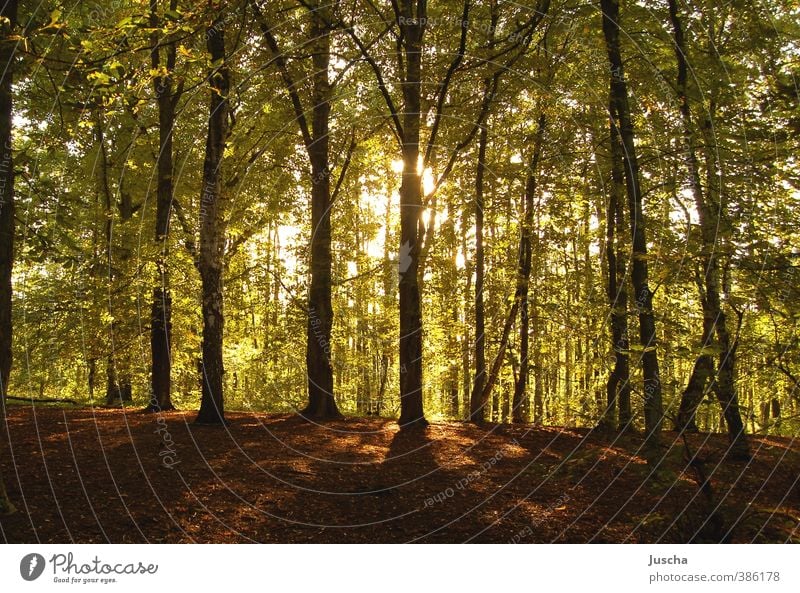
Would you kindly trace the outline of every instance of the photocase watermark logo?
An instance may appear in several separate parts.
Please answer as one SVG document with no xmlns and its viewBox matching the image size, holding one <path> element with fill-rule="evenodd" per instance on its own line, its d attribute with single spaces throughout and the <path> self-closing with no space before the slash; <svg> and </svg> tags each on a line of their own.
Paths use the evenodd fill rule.
<svg viewBox="0 0 800 593">
<path fill-rule="evenodd" d="M 47 560 L 41 554 L 31 553 L 24 556 L 20 562 L 20 576 L 26 581 L 33 581 L 42 576 L 48 564 L 52 567 L 53 583 L 86 584 L 108 584 L 118 582 L 118 576 L 139 575 L 155 575 L 159 568 L 158 564 L 138 562 L 119 562 L 113 563 L 105 562 L 97 556 L 87 561 L 77 561 L 71 552 L 67 554 L 55 554 Z"/>
<path fill-rule="evenodd" d="M 42 575 L 46 565 L 44 557 L 37 553 L 32 553 L 24 556 L 20 563 L 20 573 L 22 578 L 27 581 L 34 581 Z"/>
<path fill-rule="evenodd" d="M 52 582 L 56 583 L 79 584 L 108 584 L 120 582 L 120 577 L 127 578 L 132 576 L 147 575 L 155 575 L 159 568 L 158 564 L 130 561 L 115 561 L 107 562 L 96 555 L 88 560 L 76 559 L 72 552 L 65 554 L 55 553 L 48 559 L 37 553 L 31 553 L 24 556 L 20 562 L 20 576 L 26 581 L 33 581 L 41 577 L 48 566 L 52 569 Z"/>
</svg>

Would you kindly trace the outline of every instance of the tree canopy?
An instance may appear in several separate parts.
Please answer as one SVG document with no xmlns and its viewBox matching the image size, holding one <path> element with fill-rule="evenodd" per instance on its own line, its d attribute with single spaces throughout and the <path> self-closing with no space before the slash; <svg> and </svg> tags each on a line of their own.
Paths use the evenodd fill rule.
<svg viewBox="0 0 800 593">
<path fill-rule="evenodd" d="M 404 426 L 439 418 L 658 430 L 677 426 L 721 431 L 792 433 L 798 428 L 798 254 L 800 191 L 798 163 L 798 9 L 794 2 L 599 2 L 352 2 L 307 0 L 22 2 L 16 16 L 2 16 L 4 81 L 11 119 L 4 168 L 4 241 L 15 240 L 3 273 L 10 274 L 13 345 L 3 356 L 3 392 L 9 396 L 186 409 L 206 407 L 205 421 L 222 421 L 224 409 L 291 411 L 322 419 L 342 414 L 398 417 Z"/>
</svg>

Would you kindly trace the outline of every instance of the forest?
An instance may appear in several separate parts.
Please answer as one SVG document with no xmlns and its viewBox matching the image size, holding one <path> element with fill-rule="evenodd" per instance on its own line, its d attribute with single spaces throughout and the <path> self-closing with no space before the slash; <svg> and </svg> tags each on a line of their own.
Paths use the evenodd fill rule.
<svg viewBox="0 0 800 593">
<path fill-rule="evenodd" d="M 520 0 L 43 0 L 0 0 L 0 540 L 7 542 L 357 541 L 640 542 L 800 541 L 800 215 L 800 7 L 795 0 Z"/>
</svg>

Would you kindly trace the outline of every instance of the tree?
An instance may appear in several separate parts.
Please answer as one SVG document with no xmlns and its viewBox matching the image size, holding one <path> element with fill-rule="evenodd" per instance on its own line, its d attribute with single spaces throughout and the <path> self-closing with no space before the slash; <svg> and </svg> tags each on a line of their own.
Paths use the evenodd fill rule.
<svg viewBox="0 0 800 593">
<path fill-rule="evenodd" d="M 307 6 L 311 24 L 308 31 L 308 45 L 313 48 L 312 59 L 311 124 L 309 128 L 305 109 L 296 83 L 278 43 L 257 2 L 251 2 L 253 9 L 260 23 L 262 33 L 289 95 L 310 163 L 311 197 L 312 206 L 311 221 L 311 279 L 308 297 L 308 313 L 306 337 L 306 364 L 308 379 L 308 404 L 301 412 L 302 416 L 315 419 L 341 418 L 334 395 L 334 382 L 331 355 L 333 312 L 331 297 L 331 170 L 329 152 L 329 137 L 332 85 L 329 79 L 331 15 L 336 7 L 317 3 Z M 346 173 L 346 165 L 341 172 Z"/>
<path fill-rule="evenodd" d="M 533 150 L 526 179 L 524 202 L 524 211 L 520 234 L 519 259 L 519 273 L 517 290 L 520 301 L 519 335 L 520 341 L 520 365 L 519 374 L 515 384 L 512 410 L 514 422 L 524 422 L 528 415 L 528 405 L 529 399 L 526 394 L 529 370 L 529 334 L 530 330 L 529 309 L 529 289 L 532 260 L 532 240 L 538 169 L 542 151 L 546 122 L 546 113 L 539 115 Z"/>
<path fill-rule="evenodd" d="M 720 364 L 713 388 L 722 406 L 728 429 L 732 451 L 738 458 L 750 458 L 738 403 L 734 380 L 735 346 L 732 342 L 727 324 L 727 317 L 721 305 L 720 288 L 720 274 L 717 255 L 717 242 L 720 229 L 720 219 L 726 215 L 720 202 L 715 203 L 708 199 L 702 187 L 687 82 L 689 70 L 687 42 L 676 0 L 669 0 L 669 9 L 674 38 L 676 59 L 678 67 L 676 87 L 683 130 L 683 142 L 691 192 L 699 218 L 702 242 L 701 261 L 702 271 L 699 275 L 698 284 L 703 311 L 703 322 L 701 344 L 702 351 L 696 362 L 682 399 L 678 419 L 678 430 L 694 425 L 693 417 L 697 407 L 705 394 L 706 383 L 714 375 L 714 361 L 711 353 L 713 336 L 716 332 L 720 353 Z M 709 170 L 709 190 L 714 182 Z M 706 145 L 705 150 L 710 151 L 711 147 Z"/>
<path fill-rule="evenodd" d="M 475 229 L 476 237 L 475 274 L 475 373 L 470 400 L 470 420 L 478 423 L 485 419 L 488 402 L 503 360 L 512 323 L 520 304 L 523 290 L 521 277 L 515 290 L 515 299 L 504 327 L 499 350 L 494 360 L 490 374 L 486 376 L 485 347 L 485 296 L 484 201 L 484 180 L 486 169 L 486 155 L 488 140 L 487 120 L 495 99 L 501 79 L 505 73 L 509 72 L 530 46 L 533 33 L 549 11 L 549 0 L 542 0 L 514 37 L 517 39 L 501 50 L 497 50 L 496 32 L 500 16 L 497 2 L 491 2 L 486 49 L 488 54 L 497 51 L 499 55 L 512 54 L 504 62 L 496 64 L 491 60 L 486 60 L 494 69 L 493 73 L 484 77 L 481 107 L 475 129 L 480 129 L 477 168 L 475 178 Z M 519 274 L 525 274 L 520 260 Z M 523 258 L 521 251 L 518 257 Z"/>
<path fill-rule="evenodd" d="M 213 2 L 209 2 L 209 8 L 214 16 L 206 32 L 207 46 L 211 64 L 208 75 L 210 94 L 208 124 L 199 215 L 200 229 L 199 257 L 197 263 L 202 282 L 202 307 L 203 329 L 202 352 L 202 396 L 197 421 L 201 423 L 218 424 L 224 422 L 223 377 L 224 373 L 223 354 L 223 290 L 222 286 L 224 235 L 224 220 L 222 172 L 222 164 L 228 131 L 230 79 L 226 58 L 225 37 L 225 16 Z"/>
<path fill-rule="evenodd" d="M 153 85 L 158 111 L 159 147 L 156 160 L 157 182 L 155 240 L 159 253 L 157 257 L 158 285 L 153 288 L 151 315 L 151 398 L 147 409 L 151 411 L 166 411 L 174 409 L 171 399 L 171 369 L 172 299 L 168 266 L 168 240 L 174 196 L 173 166 L 173 141 L 177 104 L 183 88 L 174 89 L 173 74 L 176 63 L 176 44 L 174 40 L 162 42 L 159 32 L 160 19 L 158 13 L 158 0 L 150 0 L 150 26 L 153 30 L 151 37 L 151 66 L 154 73 Z M 177 9 L 177 0 L 170 0 L 168 10 L 174 14 Z M 162 44 L 165 55 L 162 70 Z"/>
<path fill-rule="evenodd" d="M 25 53 L 37 67 L 14 72 L 15 259 L 14 358 L 27 357 L 25 372 L 11 372 L 6 390 L 118 404 L 123 397 L 153 409 L 199 405 L 197 357 L 205 357 L 203 416 L 220 407 L 223 389 L 227 408 L 301 413 L 312 418 L 400 412 L 401 425 L 423 425 L 426 415 L 524 421 L 531 390 L 533 421 L 541 423 L 652 430 L 682 400 L 679 425 L 739 435 L 741 430 L 786 433 L 797 427 L 796 244 L 798 199 L 796 65 L 791 58 L 798 27 L 787 3 L 773 3 L 775 36 L 762 15 L 701 1 L 689 11 L 679 1 L 652 11 L 626 4 L 622 34 L 617 3 L 605 3 L 602 33 L 594 5 L 576 3 L 433 2 L 239 2 L 224 10 L 220 4 L 126 0 L 101 9 L 81 2 L 72 10 L 37 11 L 26 26 Z M 547 112 L 546 141 L 535 178 L 531 170 L 538 118 Z M 607 96 L 586 81 L 607 77 L 612 74 Z M 193 100 L 200 89 L 211 92 L 214 106 Z M 760 413 L 774 402 L 781 422 Z M 608 319 L 612 345 L 601 331 Z"/>
<path fill-rule="evenodd" d="M 610 119 L 609 131 L 610 163 L 611 170 L 606 213 L 606 250 L 608 283 L 607 293 L 610 309 L 612 348 L 615 360 L 613 368 L 608 378 L 606 388 L 606 409 L 603 421 L 606 427 L 624 431 L 630 429 L 632 417 L 630 397 L 631 391 L 629 369 L 628 306 L 629 302 L 627 288 L 624 233 L 625 229 L 623 157 L 620 138 L 615 125 Z M 609 104 L 609 113 L 613 112 L 613 104 Z"/>
<path fill-rule="evenodd" d="M 488 132 L 485 126 L 480 131 L 477 169 L 475 177 L 475 288 L 474 302 L 475 330 L 474 356 L 475 360 L 475 372 L 470 400 L 470 419 L 474 422 L 482 421 L 486 414 L 485 410 L 487 401 L 483 397 L 484 388 L 486 383 L 485 332 L 484 281 L 485 273 L 484 226 L 484 179 L 486 152 L 488 141 Z"/>
<path fill-rule="evenodd" d="M 14 39 L 17 22 L 17 0 L 7 0 L 0 11 L 0 90 L 0 457 L 4 457 L 8 435 L 6 419 L 6 398 L 8 394 L 8 384 L 12 363 L 12 269 L 14 261 L 15 210 L 14 195 L 14 165 L 12 149 L 13 85 L 13 70 L 18 40 Z M 0 473 L 0 514 L 14 511 L 14 507 L 8 498 L 2 476 Z"/>
<path fill-rule="evenodd" d="M 632 243 L 632 267 L 631 278 L 634 290 L 634 301 L 639 316 L 639 339 L 642 350 L 641 359 L 644 383 L 644 406 L 646 441 L 651 453 L 658 444 L 663 417 L 662 390 L 657 354 L 656 329 L 653 307 L 653 295 L 648 284 L 648 272 L 646 230 L 642 207 L 643 202 L 639 176 L 639 168 L 634 137 L 634 129 L 629 107 L 628 94 L 620 48 L 619 0 L 601 0 L 602 24 L 610 67 L 610 90 L 612 109 L 611 118 L 613 127 L 621 139 L 626 189 L 630 219 Z"/>
<path fill-rule="evenodd" d="M 399 290 L 400 324 L 399 353 L 401 410 L 399 423 L 402 427 L 423 426 L 427 424 L 423 409 L 423 340 L 422 315 L 418 280 L 420 248 L 420 219 L 422 211 L 422 178 L 417 164 L 420 156 L 421 94 L 421 76 L 424 36 L 427 17 L 427 2 L 423 0 L 400 0 L 397 18 L 400 32 L 401 52 L 405 62 L 405 73 L 402 82 L 402 127 L 400 131 L 403 165 L 400 193 L 400 251 Z"/>
</svg>

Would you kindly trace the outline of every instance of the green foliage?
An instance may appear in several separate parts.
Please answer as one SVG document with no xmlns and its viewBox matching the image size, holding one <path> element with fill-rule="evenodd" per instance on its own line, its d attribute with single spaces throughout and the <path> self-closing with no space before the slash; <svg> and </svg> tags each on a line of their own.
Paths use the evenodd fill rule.
<svg viewBox="0 0 800 593">
<path fill-rule="evenodd" d="M 207 103 L 205 28 L 213 18 L 225 18 L 234 86 L 231 100 L 236 123 L 225 149 L 226 396 L 232 408 L 292 411 L 305 402 L 305 304 L 309 279 L 310 181 L 307 160 L 283 81 L 244 2 L 210 13 L 207 5 L 180 1 L 174 11 L 161 2 L 155 27 L 144 3 L 127 1 L 24 14 L 26 52 L 15 88 L 15 129 L 19 231 L 15 278 L 15 367 L 11 392 L 100 400 L 108 363 L 131 379 L 138 404 L 148 399 L 150 299 L 161 257 L 169 257 L 173 295 L 173 383 L 178 407 L 197 406 L 200 335 L 199 278 L 187 247 L 197 235 Z M 592 425 L 602 416 L 610 357 L 604 228 L 609 179 L 606 63 L 598 13 L 587 4 L 554 2 L 547 20 L 527 38 L 518 33 L 532 13 L 524 6 L 502 2 L 494 42 L 489 42 L 489 3 L 473 3 L 463 62 L 454 70 L 425 174 L 430 242 L 422 274 L 426 405 L 431 417 L 463 417 L 472 381 L 474 330 L 474 191 L 477 142 L 464 142 L 478 117 L 484 85 L 523 41 L 530 44 L 501 80 L 490 111 L 485 208 L 487 355 L 493 357 L 516 281 L 523 194 L 538 116 L 546 111 L 550 125 L 537 180 L 532 277 L 530 281 L 531 357 L 529 398 L 541 394 L 543 424 Z M 698 3 L 686 18 L 693 69 L 689 92 L 698 134 L 711 124 L 709 159 L 699 164 L 706 192 L 722 213 L 717 241 L 725 285 L 723 306 L 734 323 L 739 311 L 737 386 L 748 430 L 794 433 L 798 428 L 800 284 L 797 273 L 800 191 L 797 160 L 796 8 L 778 1 L 768 3 L 770 18 L 744 4 Z M 331 348 L 339 407 L 347 413 L 395 415 L 399 406 L 397 357 L 398 155 L 392 129 L 374 73 L 349 34 L 333 27 L 331 174 L 338 193 L 332 209 L 334 327 Z M 653 283 L 666 407 L 672 414 L 698 354 L 722 355 L 719 344 L 697 344 L 703 319 L 698 287 L 703 254 L 696 209 L 691 201 L 674 81 L 675 63 L 665 6 L 648 7 L 625 5 L 627 71 L 638 137 Z M 175 130 L 175 207 L 165 255 L 153 240 L 159 120 L 152 82 L 167 75 L 182 88 Z M 423 141 L 432 133 L 439 91 L 457 49 L 462 3 L 432 4 L 423 71 Z M 351 23 L 387 74 L 387 92 L 400 104 L 393 36 L 382 32 L 393 21 L 388 9 L 335 3 L 336 22 Z M 265 6 L 301 96 L 310 99 L 311 67 L 303 44 L 309 16 L 300 3 L 282 0 Z M 519 355 L 515 336 L 499 379 L 492 419 L 506 422 Z M 148 56 L 153 39 L 177 42 L 177 63 L 153 70 Z M 701 429 L 721 430 L 715 404 L 702 404 L 697 416 Z M 452 171 L 433 194 L 432 186 L 454 153 Z M 775 400 L 782 409 L 780 418 L 762 412 Z M 628 352 L 635 362 L 644 351 L 632 341 Z M 631 336 L 638 330 L 634 310 L 628 310 Z M 640 410 L 643 394 L 634 388 L 634 411 Z M 641 383 L 634 363 L 632 385 Z"/>
</svg>

